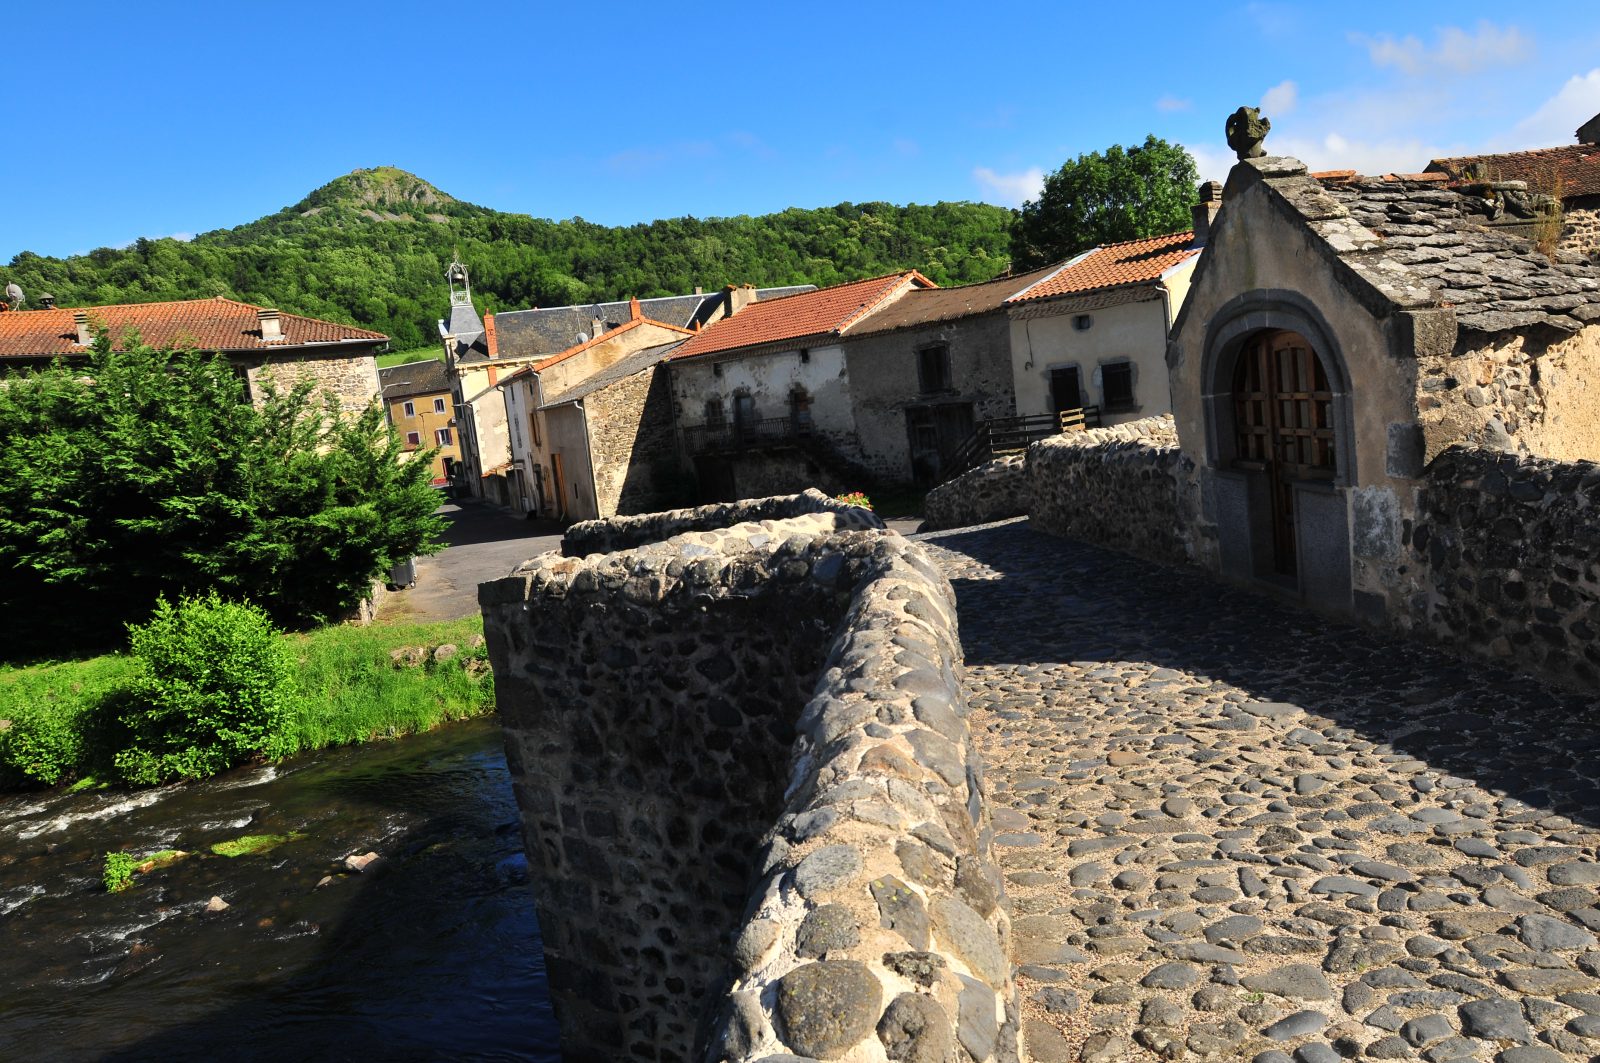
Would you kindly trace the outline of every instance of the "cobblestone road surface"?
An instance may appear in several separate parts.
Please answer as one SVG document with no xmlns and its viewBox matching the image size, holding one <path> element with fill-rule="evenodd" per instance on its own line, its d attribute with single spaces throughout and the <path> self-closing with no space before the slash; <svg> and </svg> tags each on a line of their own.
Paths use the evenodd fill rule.
<svg viewBox="0 0 1600 1063">
<path fill-rule="evenodd" d="M 1411 644 L 1386 639 L 1185 574 L 1034 532 L 1023 521 L 927 537 L 957 589 L 975 736 L 984 753 L 1009 891 L 1029 1042 L 1034 1060 L 1210 1059 L 1332 1063 L 1340 1058 L 1538 1061 L 1600 1058 L 1600 860 L 1600 714 L 1592 700 Z"/>
</svg>

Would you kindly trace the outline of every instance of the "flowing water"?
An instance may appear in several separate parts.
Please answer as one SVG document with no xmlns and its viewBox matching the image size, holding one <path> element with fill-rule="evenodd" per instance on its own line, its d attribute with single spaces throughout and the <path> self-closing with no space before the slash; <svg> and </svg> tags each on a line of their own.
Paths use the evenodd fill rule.
<svg viewBox="0 0 1600 1063">
<path fill-rule="evenodd" d="M 497 724 L 474 720 L 401 741 L 310 754 L 274 767 L 242 769 L 203 782 L 145 791 L 11 796 L 0 799 L 0 1059 L 7 1060 L 393 1060 L 461 1059 L 555 1061 L 559 1056 L 517 816 Z M 109 895 L 100 882 L 104 853 L 117 849 L 142 855 L 169 847 L 197 854 L 135 877 L 133 888 Z M 270 850 L 231 858 L 210 854 L 212 843 L 259 834 L 298 835 Z M 361 874 L 340 870 L 346 856 L 372 851 L 383 858 Z M 230 905 L 224 912 L 205 911 L 213 895 Z"/>
</svg>

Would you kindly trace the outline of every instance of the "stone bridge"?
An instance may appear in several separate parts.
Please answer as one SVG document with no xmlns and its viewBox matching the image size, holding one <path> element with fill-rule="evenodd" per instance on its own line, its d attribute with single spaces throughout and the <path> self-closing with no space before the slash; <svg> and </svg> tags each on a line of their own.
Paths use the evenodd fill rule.
<svg viewBox="0 0 1600 1063">
<path fill-rule="evenodd" d="M 965 670 L 925 642 L 894 640 L 961 686 L 937 729 L 956 744 L 930 760 L 924 718 L 850 662 L 872 632 L 833 648 L 810 612 L 801 648 L 761 683 L 775 690 L 760 720 L 795 712 L 819 667 L 823 694 L 881 706 L 860 731 L 815 722 L 845 701 L 812 701 L 796 725 L 827 730 L 813 746 L 801 737 L 785 793 L 773 788 L 775 747 L 752 745 L 700 782 L 739 816 L 713 842 L 719 888 L 673 906 L 674 875 L 698 883 L 694 835 L 675 837 L 655 903 L 629 909 L 617 836 L 633 829 L 625 810 L 519 792 L 525 819 L 544 817 L 545 836 L 529 827 L 541 913 L 551 903 L 569 952 L 551 961 L 564 1024 L 600 1022 L 592 1000 L 614 1001 L 618 975 L 698 934 L 698 987 L 669 971 L 645 975 L 650 986 L 609 1058 L 970 1062 L 1188 1059 L 1331 1063 L 1342 1058 L 1540 1061 L 1600 1058 L 1600 758 L 1594 699 L 1418 644 L 1336 624 L 1204 577 L 1036 532 L 1027 520 L 922 536 L 921 550 L 876 552 L 908 573 L 930 556 L 954 587 Z M 834 809 L 805 804 L 827 782 L 860 798 L 870 770 L 896 775 L 922 794 L 836 809 L 881 828 L 910 807 L 945 801 L 946 783 L 966 805 L 941 807 L 952 834 L 917 857 L 858 833 L 845 836 L 864 860 L 826 869 L 827 889 L 813 897 L 803 858 L 838 828 Z M 597 763 L 619 768 L 604 739 L 580 724 L 573 743 L 508 735 L 514 771 L 538 783 L 530 761 L 570 764 L 579 792 Z M 673 629 L 640 614 L 627 622 L 708 675 L 704 625 L 675 650 Z M 484 587 L 493 647 L 519 606 L 508 582 Z M 758 641 L 779 638 L 772 610 L 745 598 L 730 612 Z M 819 1011 L 784 1010 L 782 970 L 808 972 Z M 994 909 L 960 867 L 984 868 L 993 853 L 1009 899 Z M 1009 944 L 1013 975 L 988 969 L 979 938 Z M 524 676 L 507 682 L 497 659 L 502 701 L 533 697 Z M 571 1059 L 606 1058 L 592 1041 L 568 1040 Z M 615 564 L 580 577 L 591 589 L 626 573 Z M 722 962 L 735 969 L 733 994 L 708 974 Z M 629 656 L 586 633 L 595 659 Z M 784 564 L 823 556 L 796 539 Z M 602 683 L 595 673 L 565 667 L 566 683 Z M 681 686 L 682 668 L 661 667 L 659 681 Z M 701 834 L 719 817 L 688 809 Z M 736 886 L 741 875 L 758 882 L 747 903 Z M 654 580 L 673 571 L 628 561 Z M 846 552 L 870 560 L 858 532 Z M 966 807 L 977 835 L 950 817 Z M 630 925 L 653 941 L 617 940 Z"/>
</svg>

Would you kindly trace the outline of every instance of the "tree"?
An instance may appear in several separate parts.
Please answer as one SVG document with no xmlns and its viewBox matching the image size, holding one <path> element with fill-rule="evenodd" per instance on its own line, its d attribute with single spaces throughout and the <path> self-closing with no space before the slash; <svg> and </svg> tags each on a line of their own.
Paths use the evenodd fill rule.
<svg viewBox="0 0 1600 1063">
<path fill-rule="evenodd" d="M 225 358 L 196 352 L 158 350 L 135 342 L 119 353 L 101 336 L 87 365 L 62 364 L 0 381 L 0 609 L 16 633 L 0 654 L 74 651 L 105 646 L 120 638 L 125 623 L 143 621 L 161 596 L 174 599 L 213 592 L 258 603 L 281 625 L 302 626 L 334 617 L 366 595 L 370 581 L 401 559 L 438 549 L 437 497 L 430 485 L 430 460 L 400 463 L 401 443 L 375 403 L 358 417 L 340 416 L 332 399 L 319 400 L 309 381 L 285 393 L 270 391 L 259 409 L 244 401 L 239 380 Z"/>
<path fill-rule="evenodd" d="M 1076 157 L 1046 177 L 1039 199 L 1025 202 L 1011 230 L 1011 253 L 1014 270 L 1034 269 L 1102 244 L 1176 232 L 1189 228 L 1198 177 L 1194 160 L 1183 147 L 1149 135 L 1142 146 L 1125 149 L 1120 145 Z"/>
</svg>

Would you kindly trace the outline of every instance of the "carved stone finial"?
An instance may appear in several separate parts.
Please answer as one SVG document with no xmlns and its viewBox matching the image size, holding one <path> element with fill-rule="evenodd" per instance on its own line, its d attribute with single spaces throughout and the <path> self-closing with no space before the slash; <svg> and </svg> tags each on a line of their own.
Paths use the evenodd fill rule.
<svg viewBox="0 0 1600 1063">
<path fill-rule="evenodd" d="M 1263 147 L 1263 142 L 1271 127 L 1270 120 L 1262 116 L 1258 108 L 1241 107 L 1227 119 L 1225 129 L 1227 142 L 1240 160 L 1262 157 L 1266 154 Z"/>
</svg>

